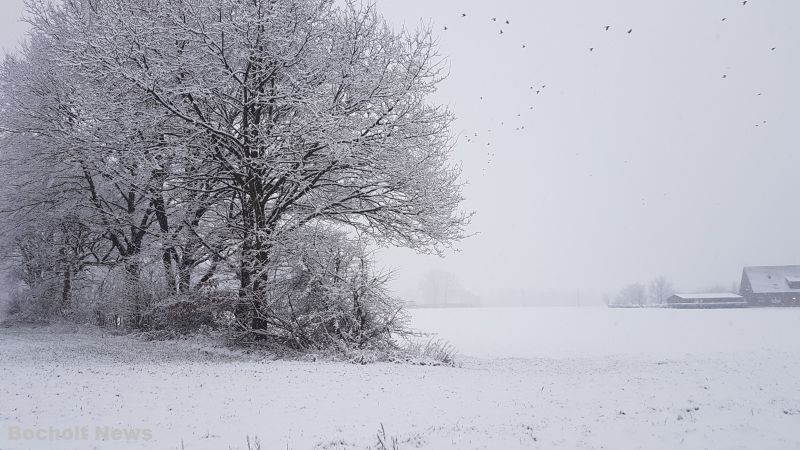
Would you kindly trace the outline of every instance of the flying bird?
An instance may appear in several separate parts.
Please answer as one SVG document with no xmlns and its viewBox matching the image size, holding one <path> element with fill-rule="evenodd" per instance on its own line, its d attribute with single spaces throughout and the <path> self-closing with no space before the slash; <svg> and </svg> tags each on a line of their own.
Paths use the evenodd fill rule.
<svg viewBox="0 0 800 450">
<path fill-rule="evenodd" d="M 723 74 L 722 76 L 723 80 L 725 78 L 727 78 L 727 74 Z"/>
<path fill-rule="evenodd" d="M 511 23 L 509 22 L 511 21 L 507 20 L 504 22 L 508 25 Z"/>
<path fill-rule="evenodd" d="M 724 16 L 721 20 L 721 21 L 725 21 L 726 19 Z"/>
<path fill-rule="evenodd" d="M 466 13 L 462 13 L 461 17 L 465 17 L 468 15 Z"/>
<path fill-rule="evenodd" d="M 497 21 L 497 18 L 495 17 L 494 16 L 491 20 L 495 22 Z"/>
<path fill-rule="evenodd" d="M 606 32 L 607 31 L 610 29 L 610 25 L 606 25 L 605 28 Z"/>
<path fill-rule="evenodd" d="M 743 6 L 747 4 L 748 2 L 747 0 L 743 0 L 742 4 Z"/>
<path fill-rule="evenodd" d="M 444 26 L 444 31 L 447 31 L 448 29 L 448 27 L 446 26 Z"/>
<path fill-rule="evenodd" d="M 505 33 L 504 32 L 501 28 L 499 35 L 500 33 L 501 35 Z"/>
<path fill-rule="evenodd" d="M 627 34 L 631 34 L 632 32 L 632 28 L 630 28 L 627 32 Z"/>
<path fill-rule="evenodd" d="M 591 52 L 595 49 L 592 47 L 590 47 L 589 50 Z"/>
<path fill-rule="evenodd" d="M 522 44 L 522 48 L 525 49 L 526 48 L 526 44 Z"/>
<path fill-rule="evenodd" d="M 776 48 L 777 47 L 771 47 L 771 51 L 774 51 Z"/>
</svg>

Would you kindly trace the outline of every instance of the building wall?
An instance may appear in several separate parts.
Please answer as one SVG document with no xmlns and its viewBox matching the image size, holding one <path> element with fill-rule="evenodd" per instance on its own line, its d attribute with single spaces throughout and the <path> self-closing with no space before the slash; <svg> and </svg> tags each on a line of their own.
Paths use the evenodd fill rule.
<svg viewBox="0 0 800 450">
<path fill-rule="evenodd" d="M 744 296 L 750 306 L 800 306 L 800 292 L 789 292 L 787 293 L 748 293 Z"/>
</svg>

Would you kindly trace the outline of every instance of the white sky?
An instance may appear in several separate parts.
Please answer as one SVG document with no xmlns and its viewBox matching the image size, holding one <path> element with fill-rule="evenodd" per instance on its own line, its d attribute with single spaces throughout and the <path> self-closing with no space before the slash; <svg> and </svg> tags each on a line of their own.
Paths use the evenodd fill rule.
<svg viewBox="0 0 800 450">
<path fill-rule="evenodd" d="M 456 155 L 464 161 L 468 206 L 478 212 L 473 229 L 481 234 L 463 243 L 461 252 L 443 260 L 413 257 L 393 251 L 389 260 L 399 267 L 399 285 L 409 285 L 431 266 L 454 272 L 465 286 L 482 293 L 511 288 L 612 291 L 624 284 L 664 274 L 683 290 L 737 280 L 743 265 L 800 263 L 800 208 L 795 201 L 800 191 L 798 134 L 800 114 L 800 2 L 752 0 L 743 5 L 741 1 L 695 0 L 643 1 L 536 1 L 378 0 L 386 14 L 399 23 L 416 24 L 420 17 L 433 21 L 441 32 L 441 48 L 451 64 L 451 75 L 439 98 L 452 105 L 460 118 L 456 128 L 480 135 L 472 144 L 462 140 Z M 527 88 L 533 83 L 548 85 L 538 96 Z M 514 131 L 519 124 L 527 125 L 524 132 Z M 495 155 L 488 164 L 487 150 Z"/>
<path fill-rule="evenodd" d="M 450 104 L 459 118 L 454 131 L 478 137 L 469 142 L 462 137 L 455 154 L 463 163 L 468 209 L 478 211 L 471 229 L 479 234 L 463 242 L 461 251 L 443 259 L 394 250 L 382 252 L 382 263 L 397 268 L 396 288 L 402 292 L 413 288 L 428 270 L 436 268 L 453 272 L 464 286 L 490 299 L 493 292 L 511 289 L 612 292 L 625 284 L 663 274 L 682 290 L 738 280 L 742 266 L 800 263 L 800 147 L 800 2 L 789 0 L 681 0 L 544 0 L 377 0 L 382 11 L 394 24 L 415 26 L 422 20 L 431 21 L 440 33 L 442 55 L 447 56 L 452 73 L 435 100 Z M 24 27 L 17 22 L 23 0 L 3 0 L 0 9 L 0 45 L 9 49 L 21 38 Z"/>
</svg>

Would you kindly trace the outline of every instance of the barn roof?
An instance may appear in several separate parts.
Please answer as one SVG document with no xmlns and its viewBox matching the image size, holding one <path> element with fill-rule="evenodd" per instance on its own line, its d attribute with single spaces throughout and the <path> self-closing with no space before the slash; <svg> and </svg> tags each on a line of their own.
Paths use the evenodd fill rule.
<svg viewBox="0 0 800 450">
<path fill-rule="evenodd" d="M 710 299 L 744 299 L 739 295 L 731 293 L 696 293 L 680 294 L 674 294 L 675 298 L 676 297 L 687 300 Z"/>
<path fill-rule="evenodd" d="M 797 280 L 800 279 L 800 265 L 793 265 L 789 266 L 760 266 L 744 267 L 744 273 L 750 284 L 753 293 L 800 292 L 800 288 L 793 288 L 789 285 L 797 286 Z"/>
</svg>

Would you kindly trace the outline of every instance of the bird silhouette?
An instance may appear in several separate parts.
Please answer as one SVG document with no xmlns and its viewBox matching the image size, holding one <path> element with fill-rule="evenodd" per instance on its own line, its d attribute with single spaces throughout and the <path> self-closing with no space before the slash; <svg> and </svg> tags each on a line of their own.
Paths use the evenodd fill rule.
<svg viewBox="0 0 800 450">
<path fill-rule="evenodd" d="M 496 16 L 495 18 L 494 16 L 491 20 L 494 22 L 498 21 L 497 20 Z"/>
<path fill-rule="evenodd" d="M 607 31 L 610 29 L 610 25 L 606 25 L 605 28 L 606 32 Z"/>
<path fill-rule="evenodd" d="M 724 74 L 722 76 L 723 79 L 727 78 L 727 76 L 728 75 Z"/>
<path fill-rule="evenodd" d="M 592 47 L 590 47 L 589 50 L 591 52 L 595 49 Z"/>
<path fill-rule="evenodd" d="M 747 4 L 748 2 L 747 0 L 743 0 L 742 4 L 743 6 Z"/>
<path fill-rule="evenodd" d="M 774 51 L 776 48 L 777 47 L 771 47 L 771 51 Z"/>
<path fill-rule="evenodd" d="M 504 34 L 504 31 L 501 29 L 499 33 L 499 34 L 503 35 L 501 34 Z"/>
<path fill-rule="evenodd" d="M 465 17 L 468 15 L 466 13 L 462 13 L 461 16 L 461 17 Z"/>
<path fill-rule="evenodd" d="M 448 29 L 448 27 L 446 26 L 444 26 L 444 31 L 447 31 Z"/>
<path fill-rule="evenodd" d="M 631 34 L 633 30 L 632 29 L 632 28 L 628 30 L 627 33 L 627 34 Z"/>
<path fill-rule="evenodd" d="M 726 18 L 724 17 L 720 20 L 722 21 L 726 21 Z"/>
<path fill-rule="evenodd" d="M 511 23 L 509 22 L 511 21 L 507 20 L 504 22 L 508 25 Z"/>
</svg>

